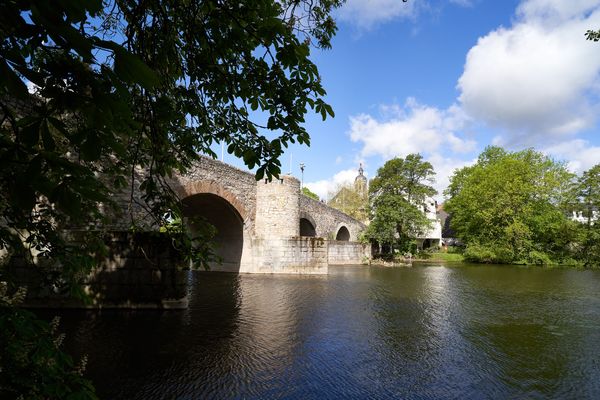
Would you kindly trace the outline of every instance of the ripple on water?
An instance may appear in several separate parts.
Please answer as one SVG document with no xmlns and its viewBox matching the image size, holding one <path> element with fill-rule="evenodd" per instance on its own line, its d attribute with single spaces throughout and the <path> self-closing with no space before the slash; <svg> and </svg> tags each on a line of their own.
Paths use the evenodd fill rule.
<svg viewBox="0 0 600 400">
<path fill-rule="evenodd" d="M 503 398 L 600 398 L 600 290 L 600 272 L 594 271 L 553 270 L 488 266 L 385 268 L 353 266 L 334 268 L 328 276 L 261 276 L 190 272 L 190 309 L 179 311 L 143 311 L 63 312 L 63 326 L 67 333 L 67 347 L 76 355 L 89 354 L 89 371 L 103 399 L 227 398 L 268 399 L 374 398 L 378 399 Z"/>
</svg>

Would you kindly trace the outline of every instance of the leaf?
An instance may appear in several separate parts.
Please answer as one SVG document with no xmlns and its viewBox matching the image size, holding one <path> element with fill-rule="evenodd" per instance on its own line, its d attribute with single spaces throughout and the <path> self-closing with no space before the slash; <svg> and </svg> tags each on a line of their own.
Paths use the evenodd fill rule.
<svg viewBox="0 0 600 400">
<path fill-rule="evenodd" d="M 81 153 L 82 158 L 87 161 L 95 161 L 99 159 L 102 151 L 102 147 L 97 138 L 95 134 L 90 134 L 82 143 L 80 147 Z"/>
<path fill-rule="evenodd" d="M 331 117 L 335 117 L 335 114 L 332 107 L 328 104 L 324 104 L 324 107 L 327 112 Z"/>
<path fill-rule="evenodd" d="M 29 94 L 26 85 L 8 65 L 4 60 L 0 60 L 0 85 L 6 88 L 10 96 L 12 96 L 23 99 L 27 98 Z"/>
<path fill-rule="evenodd" d="M 78 196 L 74 192 L 70 190 L 65 182 L 61 182 L 55 189 L 51 197 L 51 201 L 57 203 L 60 208 L 69 215 L 74 216 L 79 216 L 81 213 L 81 202 Z"/>
<path fill-rule="evenodd" d="M 115 57 L 114 71 L 124 81 L 132 83 L 138 83 L 147 89 L 151 89 L 159 84 L 159 79 L 155 72 L 138 57 L 131 53 L 121 46 L 113 42 L 107 41 L 97 41 L 100 45 L 108 49 L 113 50 Z"/>
<path fill-rule="evenodd" d="M 39 139 L 40 127 L 41 123 L 41 119 L 34 119 L 33 122 L 21 128 L 19 138 L 22 144 L 28 147 L 33 147 L 38 144 Z"/>
<path fill-rule="evenodd" d="M 36 201 L 35 193 L 31 186 L 26 182 L 28 180 L 20 179 L 14 184 L 12 195 L 14 196 L 16 205 L 20 208 L 27 211 L 31 210 L 34 206 Z"/>
<path fill-rule="evenodd" d="M 48 151 L 53 151 L 55 148 L 55 143 L 54 139 L 51 134 L 48 126 L 48 122 L 45 118 L 40 127 L 42 139 L 44 145 L 44 149 Z"/>
</svg>

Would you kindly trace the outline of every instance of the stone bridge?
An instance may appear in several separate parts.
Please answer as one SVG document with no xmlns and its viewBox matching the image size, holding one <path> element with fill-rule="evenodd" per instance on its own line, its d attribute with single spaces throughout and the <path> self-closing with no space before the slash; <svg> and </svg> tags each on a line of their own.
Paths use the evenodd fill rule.
<svg viewBox="0 0 600 400">
<path fill-rule="evenodd" d="M 257 182 L 253 174 L 203 156 L 185 176 L 176 176 L 168 183 L 178 194 L 183 206 L 185 217 L 201 216 L 217 228 L 217 253 L 223 262 L 210 265 L 212 271 L 223 271 L 248 273 L 326 274 L 331 264 L 357 264 L 370 254 L 370 247 L 357 242 L 358 235 L 365 227 L 362 223 L 335 209 L 301 194 L 299 181 L 291 176 L 283 176 L 278 180 Z M 21 260 L 12 259 L 11 266 L 18 282 L 29 289 L 26 304 L 31 307 L 187 308 L 188 273 L 179 268 L 171 243 L 164 237 L 129 232 L 127 218 L 118 215 L 107 227 L 112 233 L 106 236 L 109 252 L 82 284 L 92 301 L 89 305 L 68 296 L 49 294 L 43 285 L 43 277 L 37 269 L 28 268 Z M 124 211 L 131 206 L 130 196 L 114 195 Z M 131 211 L 136 219 L 144 221 L 144 211 L 135 205 Z"/>
<path fill-rule="evenodd" d="M 256 181 L 254 174 L 203 156 L 184 176 L 176 176 L 169 182 L 182 201 L 185 217 L 202 216 L 217 229 L 217 253 L 223 262 L 210 264 L 211 270 L 250 273 L 291 273 L 326 274 L 330 264 L 360 263 L 371 251 L 356 240 L 365 227 L 362 223 L 339 211 L 301 194 L 299 180 L 284 174 L 280 179 L 269 182 L 265 180 Z"/>
</svg>

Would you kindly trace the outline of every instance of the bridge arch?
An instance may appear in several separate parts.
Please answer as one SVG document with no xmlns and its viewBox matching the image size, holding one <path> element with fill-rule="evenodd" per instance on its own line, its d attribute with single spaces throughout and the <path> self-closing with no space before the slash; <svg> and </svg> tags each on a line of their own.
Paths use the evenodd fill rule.
<svg viewBox="0 0 600 400">
<path fill-rule="evenodd" d="M 350 237 L 351 237 L 349 229 L 344 225 L 340 225 L 342 226 L 339 226 L 336 233 L 335 240 L 340 241 L 350 241 Z"/>
<path fill-rule="evenodd" d="M 301 210 L 300 214 L 300 218 L 299 222 L 300 228 L 300 236 L 308 236 L 313 237 L 317 236 L 317 225 L 314 219 L 311 215 Z"/>
<path fill-rule="evenodd" d="M 242 202 L 232 193 L 215 181 L 196 181 L 183 185 L 179 185 L 174 188 L 174 190 L 182 201 L 184 198 L 197 194 L 212 194 L 222 198 L 225 200 L 235 209 L 242 219 L 242 221 L 246 221 L 249 216 L 247 211 Z"/>
<path fill-rule="evenodd" d="M 351 241 L 355 240 L 352 232 L 350 227 L 346 223 L 342 222 L 341 222 L 339 223 L 338 223 L 333 233 L 335 240 L 344 241 Z"/>
<path fill-rule="evenodd" d="M 221 262 L 210 264 L 211 269 L 235 272 L 240 270 L 241 263 L 244 246 L 244 234 L 247 217 L 247 211 L 241 202 L 230 192 L 215 182 L 200 181 L 191 183 L 176 190 L 180 197 L 184 216 L 189 227 L 192 231 L 199 232 L 203 227 L 202 222 L 194 217 L 199 217 L 216 228 L 217 232 L 214 241 L 216 245 L 215 252 L 217 256 L 221 258 Z"/>
</svg>

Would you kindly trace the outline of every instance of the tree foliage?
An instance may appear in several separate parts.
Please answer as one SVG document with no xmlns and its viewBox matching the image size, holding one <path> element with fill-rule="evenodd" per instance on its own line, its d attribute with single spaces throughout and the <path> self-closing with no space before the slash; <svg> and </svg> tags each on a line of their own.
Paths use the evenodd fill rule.
<svg viewBox="0 0 600 400">
<path fill-rule="evenodd" d="M 600 169 L 600 163 L 582 174 L 578 179 L 575 191 L 575 201 L 573 209 L 581 213 L 585 221 L 580 227 L 580 242 L 578 247 L 576 256 L 587 266 L 600 266 Z"/>
<path fill-rule="evenodd" d="M 302 194 L 303 194 L 308 197 L 313 199 L 319 201 L 319 197 L 316 193 L 312 192 L 309 188 L 305 187 L 303 187 L 302 190 Z"/>
<path fill-rule="evenodd" d="M 310 136 L 303 125 L 306 113 L 315 112 L 324 119 L 335 114 L 324 100 L 325 92 L 316 66 L 310 59 L 311 47 L 328 48 L 336 27 L 330 12 L 341 4 L 341 0 L 247 0 L 243 1 L 103 0 L 9 0 L 0 2 L 0 252 L 22 255 L 32 263 L 34 254 L 62 267 L 51 284 L 76 290 L 78 281 L 94 264 L 93 254 L 103 254 L 102 235 L 87 235 L 72 245 L 63 228 L 100 229 L 111 207 L 116 207 L 113 194 L 129 190 L 131 202 L 144 209 L 155 230 L 182 216 L 179 200 L 167 182 L 174 173 L 184 173 L 201 154 L 215 155 L 210 146 L 223 141 L 229 153 L 241 158 L 249 168 L 256 168 L 257 179 L 279 175 L 281 166 L 278 158 L 289 143 L 310 144 Z M 7 281 L 11 291 L 11 276 L 0 266 L 0 281 Z M 140 223 L 131 215 L 130 223 L 133 230 Z M 201 249 L 198 258 L 211 256 Z M 166 231 L 176 236 L 183 232 Z"/>
<path fill-rule="evenodd" d="M 397 158 L 387 161 L 383 167 L 379 168 L 376 176 L 371 182 L 369 188 L 369 197 L 372 219 L 367 231 L 367 236 L 372 240 L 382 244 L 407 250 L 411 239 L 426 231 L 430 227 L 430 222 L 423 211 L 423 206 L 427 198 L 436 194 L 436 190 L 430 186 L 433 182 L 434 172 L 432 165 L 424 160 L 420 154 L 410 154 L 405 158 Z"/>
<path fill-rule="evenodd" d="M 228 152 L 242 158 L 249 168 L 256 168 L 257 179 L 280 174 L 279 156 L 289 143 L 309 144 L 309 135 L 302 123 L 310 109 L 326 118 L 334 113 L 324 101 L 325 92 L 316 66 L 310 59 L 311 45 L 327 49 L 336 28 L 329 12 L 340 4 L 340 0 L 298 1 L 248 0 L 243 2 L 150 0 L 146 1 L 6 1 L 0 5 L 0 71 L 0 192 L 3 221 L 0 225 L 0 249 L 25 252 L 34 249 L 46 258 L 57 259 L 74 278 L 78 266 L 91 263 L 76 255 L 83 247 L 70 248 L 59 233 L 59 226 L 100 226 L 116 192 L 139 188 L 142 196 L 130 198 L 154 220 L 153 227 L 164 226 L 170 219 L 181 217 L 179 201 L 167 183 L 174 172 L 183 173 L 202 154 L 214 155 L 211 145 L 225 141 Z M 86 250 L 97 251 L 101 243 L 88 240 Z M 35 89 L 35 96 L 28 95 L 27 84 Z M 130 218 L 132 228 L 140 221 Z"/>
<path fill-rule="evenodd" d="M 538 263 L 559 262 L 568 256 L 568 251 L 574 239 L 574 224 L 566 217 L 566 208 L 571 202 L 573 175 L 567 171 L 565 165 L 531 149 L 512 153 L 498 147 L 488 147 L 479 157 L 476 164 L 456 171 L 445 194 L 449 198 L 444 207 L 452 216 L 451 227 L 467 245 L 466 257 L 474 261 L 497 262 L 521 262 Z"/>
</svg>

